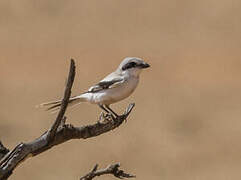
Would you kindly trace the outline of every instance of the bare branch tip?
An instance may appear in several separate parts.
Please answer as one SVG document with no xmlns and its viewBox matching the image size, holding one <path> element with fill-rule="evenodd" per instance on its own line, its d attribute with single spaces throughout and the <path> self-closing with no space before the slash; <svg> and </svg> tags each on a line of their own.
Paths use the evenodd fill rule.
<svg viewBox="0 0 241 180">
<path fill-rule="evenodd" d="M 135 106 L 135 103 L 131 103 L 131 105 L 130 103 L 126 110 L 125 115 L 127 118 Z"/>
<path fill-rule="evenodd" d="M 92 172 L 92 173 L 96 172 L 96 171 L 98 168 L 98 164 L 96 164 L 93 169 Z"/>
<path fill-rule="evenodd" d="M 70 59 L 71 63 L 75 63 L 75 60 L 72 58 Z"/>
<path fill-rule="evenodd" d="M 136 176 L 129 174 L 125 173 L 124 171 L 119 169 L 120 165 L 120 163 L 115 163 L 117 164 L 111 164 L 106 167 L 107 168 L 101 169 L 100 168 L 97 172 L 98 164 L 96 164 L 94 168 L 91 172 L 80 178 L 80 180 L 91 180 L 95 178 L 97 176 L 99 176 L 107 174 L 111 174 L 120 179 L 128 178 L 132 178 L 136 177 Z"/>
<path fill-rule="evenodd" d="M 74 68 L 75 68 L 75 61 L 72 57 L 70 60 L 70 66 Z"/>
</svg>

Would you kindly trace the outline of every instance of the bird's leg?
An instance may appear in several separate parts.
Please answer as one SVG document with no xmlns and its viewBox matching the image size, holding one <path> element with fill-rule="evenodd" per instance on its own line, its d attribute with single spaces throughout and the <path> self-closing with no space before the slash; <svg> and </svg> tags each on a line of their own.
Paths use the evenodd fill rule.
<svg viewBox="0 0 241 180">
<path fill-rule="evenodd" d="M 110 108 L 109 105 L 105 105 L 105 106 L 110 112 L 116 116 L 116 118 L 120 116 Z"/>
<path fill-rule="evenodd" d="M 99 104 L 99 107 L 107 113 L 105 116 L 102 111 L 101 115 L 100 113 L 99 121 L 100 121 L 104 118 L 106 120 L 108 120 L 108 117 L 111 117 L 113 120 L 113 116 L 110 111 L 107 110 L 103 105 Z"/>
<path fill-rule="evenodd" d="M 110 113 L 104 106 L 99 104 L 99 107 L 107 113 Z"/>
</svg>

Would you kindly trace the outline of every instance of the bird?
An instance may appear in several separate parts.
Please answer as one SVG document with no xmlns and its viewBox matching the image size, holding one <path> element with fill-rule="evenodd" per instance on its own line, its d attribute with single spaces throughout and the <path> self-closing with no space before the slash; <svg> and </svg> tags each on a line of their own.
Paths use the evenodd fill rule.
<svg viewBox="0 0 241 180">
<path fill-rule="evenodd" d="M 98 105 L 99 107 L 107 113 L 117 117 L 119 116 L 115 111 L 110 108 L 110 105 L 120 101 L 128 97 L 133 93 L 137 86 L 139 82 L 139 77 L 142 70 L 150 67 L 150 65 L 140 58 L 136 57 L 125 57 L 122 61 L 116 70 L 108 75 L 98 83 L 92 86 L 86 91 L 80 94 L 81 95 L 74 96 L 69 99 L 69 106 L 77 105 L 83 102 L 87 102 Z M 47 102 L 40 105 L 42 107 L 47 107 L 47 110 L 54 112 L 58 111 L 60 108 L 62 100 Z"/>
</svg>

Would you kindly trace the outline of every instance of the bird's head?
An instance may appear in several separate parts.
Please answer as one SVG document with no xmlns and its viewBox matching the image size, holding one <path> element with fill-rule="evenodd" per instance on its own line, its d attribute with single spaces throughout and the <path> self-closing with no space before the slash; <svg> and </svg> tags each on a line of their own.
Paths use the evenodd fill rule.
<svg viewBox="0 0 241 180">
<path fill-rule="evenodd" d="M 139 75 L 143 68 L 144 69 L 150 67 L 150 65 L 140 58 L 134 57 L 126 57 L 121 63 L 118 68 L 119 71 L 124 74 L 127 74 L 135 76 L 139 76 Z"/>
</svg>

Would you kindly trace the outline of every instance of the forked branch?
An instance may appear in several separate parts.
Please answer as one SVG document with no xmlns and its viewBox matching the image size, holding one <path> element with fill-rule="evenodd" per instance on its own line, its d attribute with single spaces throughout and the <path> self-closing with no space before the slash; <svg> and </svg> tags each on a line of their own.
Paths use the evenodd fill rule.
<svg viewBox="0 0 241 180">
<path fill-rule="evenodd" d="M 124 120 L 126 120 L 133 108 L 135 104 L 130 104 L 126 110 L 124 114 L 116 118 L 112 117 L 113 116 L 108 116 L 109 120 L 101 122 L 99 121 L 91 125 L 76 127 L 70 124 L 65 124 L 66 118 L 64 116 L 68 103 L 69 99 L 71 95 L 71 89 L 74 81 L 75 73 L 75 62 L 71 59 L 70 69 L 69 72 L 67 84 L 65 89 L 64 96 L 62 101 L 61 108 L 54 123 L 53 123 L 52 127 L 38 138 L 28 143 L 21 143 L 17 145 L 14 149 L 9 152 L 1 143 L 0 146 L 4 152 L 2 156 L 4 156 L 2 159 L 0 155 L 0 180 L 4 180 L 8 178 L 12 173 L 15 168 L 21 163 L 29 157 L 35 156 L 57 145 L 65 142 L 72 139 L 85 139 L 97 136 L 110 131 L 118 127 L 122 124 Z M 1 149 L 0 154 L 1 156 Z"/>
<path fill-rule="evenodd" d="M 135 176 L 124 172 L 124 171 L 119 169 L 120 165 L 120 163 L 115 163 L 117 164 L 110 165 L 105 168 L 106 169 L 101 169 L 97 170 L 98 166 L 98 164 L 95 165 L 91 172 L 90 172 L 84 176 L 79 179 L 82 180 L 91 180 L 97 176 L 106 175 L 104 174 L 109 174 L 113 175 L 118 178 L 122 179 L 127 178 L 133 178 L 137 176 Z"/>
</svg>

